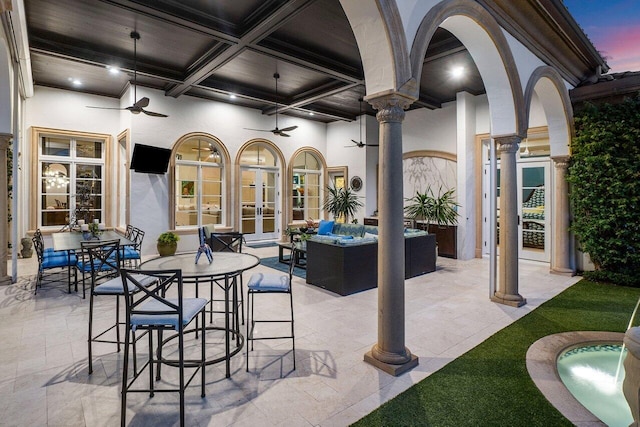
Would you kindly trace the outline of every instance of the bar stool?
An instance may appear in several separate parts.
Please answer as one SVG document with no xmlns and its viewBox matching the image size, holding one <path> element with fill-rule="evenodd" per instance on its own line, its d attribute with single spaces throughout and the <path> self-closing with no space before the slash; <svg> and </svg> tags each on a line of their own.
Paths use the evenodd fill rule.
<svg viewBox="0 0 640 427">
<path fill-rule="evenodd" d="M 205 308 L 208 300 L 201 298 L 183 298 L 183 282 L 181 270 L 147 271 L 121 269 L 123 287 L 125 291 L 127 306 L 127 323 L 132 332 L 141 329 L 149 331 L 149 358 L 140 371 L 135 374 L 129 382 L 128 375 L 129 352 L 125 350 L 122 383 L 121 414 L 121 426 L 126 426 L 126 404 L 127 394 L 133 392 L 148 392 L 151 398 L 155 392 L 178 392 L 180 404 L 180 425 L 185 426 L 185 390 L 199 371 L 201 375 L 201 397 L 205 397 Z M 199 313 L 203 317 L 200 328 L 201 359 L 184 360 L 184 330 Z M 160 380 L 160 371 L 159 366 L 162 362 L 179 368 L 179 388 L 154 389 L 154 364 L 158 366 L 158 374 L 155 379 Z M 163 343 L 161 334 L 163 330 L 177 331 L 178 345 L 178 360 L 163 360 L 161 348 Z M 132 389 L 138 377 L 149 367 L 149 389 Z M 166 298 L 167 289 L 174 283 L 177 287 L 177 298 Z M 157 358 L 154 358 L 153 334 L 154 330 L 158 332 L 158 341 Z M 140 275 L 156 279 L 153 285 L 147 287 L 144 281 L 139 280 Z M 197 368 L 185 382 L 184 367 Z M 135 294 L 129 292 L 129 282 L 139 291 Z M 129 347 L 130 334 L 125 335 L 125 348 Z"/>
<path fill-rule="evenodd" d="M 293 367 L 293 371 L 296 368 L 295 351 L 294 316 L 293 309 L 292 282 L 293 272 L 295 265 L 295 260 L 298 255 L 296 246 L 292 244 L 292 255 L 289 262 L 289 268 L 288 275 L 275 273 L 254 273 L 249 280 L 247 286 L 248 290 L 247 305 L 247 331 L 246 336 L 247 344 L 246 359 L 247 363 L 246 368 L 247 373 L 249 370 L 249 351 L 253 351 L 253 341 L 259 340 L 292 339 Z M 254 313 L 255 302 L 253 298 L 257 295 L 265 295 L 268 294 L 288 294 L 290 303 L 290 319 L 275 319 L 255 320 Z M 254 337 L 254 331 L 256 323 L 290 323 L 291 327 L 290 331 L 290 335 L 278 336 Z"/>
<path fill-rule="evenodd" d="M 239 232 L 232 232 L 218 233 L 214 232 L 210 234 L 209 245 L 213 252 L 232 252 L 241 253 L 244 240 L 243 234 Z M 243 276 L 240 274 L 240 291 L 237 306 L 234 311 L 241 315 L 243 325 L 245 324 L 244 305 L 244 289 Z M 210 300 L 213 307 L 213 301 L 222 301 L 213 299 L 213 286 L 211 289 Z"/>
</svg>

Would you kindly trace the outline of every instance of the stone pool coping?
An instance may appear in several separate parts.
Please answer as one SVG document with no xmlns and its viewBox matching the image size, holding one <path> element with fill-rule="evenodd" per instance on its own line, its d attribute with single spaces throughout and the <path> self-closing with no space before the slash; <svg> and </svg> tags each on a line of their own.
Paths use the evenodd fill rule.
<svg viewBox="0 0 640 427">
<path fill-rule="evenodd" d="M 557 368 L 557 360 L 560 354 L 567 350 L 580 346 L 602 344 L 622 344 L 625 333 L 594 331 L 575 331 L 550 335 L 540 339 L 530 346 L 526 355 L 526 365 L 530 376 L 538 388 L 549 402 L 566 418 L 575 425 L 580 427 L 607 426 L 604 423 L 578 402 L 561 381 Z"/>
</svg>

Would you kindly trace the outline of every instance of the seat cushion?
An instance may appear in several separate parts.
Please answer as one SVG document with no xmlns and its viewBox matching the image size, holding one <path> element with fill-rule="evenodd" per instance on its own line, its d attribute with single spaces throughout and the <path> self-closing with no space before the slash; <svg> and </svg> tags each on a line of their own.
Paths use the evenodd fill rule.
<svg viewBox="0 0 640 427">
<path fill-rule="evenodd" d="M 94 289 L 94 294 L 103 295 L 123 295 L 124 291 L 122 282 L 122 278 L 118 276 L 98 285 Z M 131 276 L 137 281 L 140 282 L 143 286 L 147 287 L 159 280 L 156 277 L 139 274 L 135 274 Z M 139 291 L 138 287 L 128 280 L 128 289 L 131 294 Z"/>
<path fill-rule="evenodd" d="M 276 273 L 254 273 L 251 277 L 247 285 L 250 290 L 257 291 L 275 291 L 288 292 L 290 288 L 290 283 L 289 276 Z"/>
<path fill-rule="evenodd" d="M 51 252 L 43 256 L 42 267 L 44 269 L 61 267 L 72 266 L 77 263 L 77 258 L 74 254 L 69 257 L 67 254 L 57 254 L 55 255 Z"/>
<path fill-rule="evenodd" d="M 93 265 L 94 263 L 94 268 L 100 271 L 108 271 L 113 269 L 110 265 L 106 263 L 102 263 L 102 262 L 98 260 L 94 260 Z M 85 272 L 90 272 L 92 271 L 91 264 L 90 262 L 79 261 L 78 263 L 77 261 L 77 268 L 82 271 Z"/>
<path fill-rule="evenodd" d="M 129 246 L 125 246 L 123 249 L 123 255 L 122 255 L 124 259 L 140 259 L 140 252 L 136 250 Z"/>
<path fill-rule="evenodd" d="M 154 299 L 146 302 L 140 307 L 135 309 L 136 313 L 131 315 L 131 328 L 135 331 L 137 327 L 144 326 L 168 326 L 177 331 L 179 330 L 178 319 L 178 314 L 144 314 L 144 312 L 165 311 L 174 311 L 174 309 L 159 301 Z M 203 298 L 184 298 L 182 310 L 183 316 L 183 326 L 189 324 L 193 319 L 206 305 L 209 302 Z M 177 305 L 179 299 L 166 299 L 171 303 Z"/>
</svg>

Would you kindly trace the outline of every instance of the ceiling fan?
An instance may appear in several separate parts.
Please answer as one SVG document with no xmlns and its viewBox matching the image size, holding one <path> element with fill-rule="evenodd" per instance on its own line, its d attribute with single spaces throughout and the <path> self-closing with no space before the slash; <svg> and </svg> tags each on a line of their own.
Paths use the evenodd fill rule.
<svg viewBox="0 0 640 427">
<path fill-rule="evenodd" d="M 143 113 L 149 116 L 158 117 L 168 117 L 167 115 L 146 110 L 144 108 L 149 105 L 149 98 L 143 97 L 130 106 L 125 108 L 116 108 L 104 107 L 86 106 L 89 108 L 105 109 L 120 110 L 128 110 L 134 114 L 138 114 Z M 130 36 L 134 41 L 134 81 L 133 85 L 134 91 L 134 99 L 137 99 L 137 95 L 136 91 L 137 85 L 137 42 L 140 38 L 140 34 L 135 31 L 130 32 Z"/>
<path fill-rule="evenodd" d="M 210 154 L 207 156 L 215 162 L 219 162 L 221 158 L 221 157 L 220 153 L 216 147 L 209 143 L 208 145 L 201 147 L 192 147 L 192 151 L 207 152 Z"/>
<path fill-rule="evenodd" d="M 351 140 L 355 145 L 344 146 L 346 147 L 344 148 L 349 148 L 356 147 L 361 148 L 366 146 L 369 147 L 379 146 L 379 144 L 367 144 L 363 142 L 362 141 L 362 103 L 363 99 L 359 97 L 359 126 L 360 136 L 359 141 L 356 141 L 352 139 Z"/>
<path fill-rule="evenodd" d="M 278 80 L 281 76 L 276 72 L 273 76 L 275 80 L 275 100 L 276 98 L 275 107 L 275 128 L 270 130 L 258 129 L 245 128 L 243 129 L 264 132 L 271 132 L 275 135 L 286 137 L 290 137 L 290 134 L 285 133 L 296 129 L 299 126 L 291 126 L 281 129 L 278 128 Z"/>
</svg>

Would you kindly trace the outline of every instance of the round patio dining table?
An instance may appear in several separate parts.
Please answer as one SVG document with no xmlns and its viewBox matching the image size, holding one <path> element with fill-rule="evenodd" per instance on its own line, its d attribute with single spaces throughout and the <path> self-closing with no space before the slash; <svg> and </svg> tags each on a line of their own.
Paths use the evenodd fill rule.
<svg viewBox="0 0 640 427">
<path fill-rule="evenodd" d="M 196 297 L 198 292 L 198 284 L 209 282 L 212 288 L 214 283 L 224 290 L 224 310 L 225 324 L 224 328 L 209 325 L 206 330 L 225 330 L 225 352 L 224 356 L 206 360 L 208 365 L 226 360 L 226 377 L 230 378 L 230 359 L 242 349 L 244 342 L 244 338 L 240 331 L 239 320 L 237 313 L 238 302 L 237 279 L 243 272 L 257 266 L 260 262 L 259 258 L 251 254 L 230 252 L 213 252 L 213 260 L 210 264 L 206 257 L 200 257 L 199 262 L 195 263 L 196 253 L 187 253 L 171 256 L 155 258 L 141 263 L 140 270 L 181 270 L 184 283 L 192 283 L 196 285 Z M 235 335 L 236 341 L 235 349 L 231 350 L 231 335 Z M 162 346 L 176 337 L 172 336 L 162 341 Z M 197 332 L 197 329 L 188 332 Z"/>
</svg>

